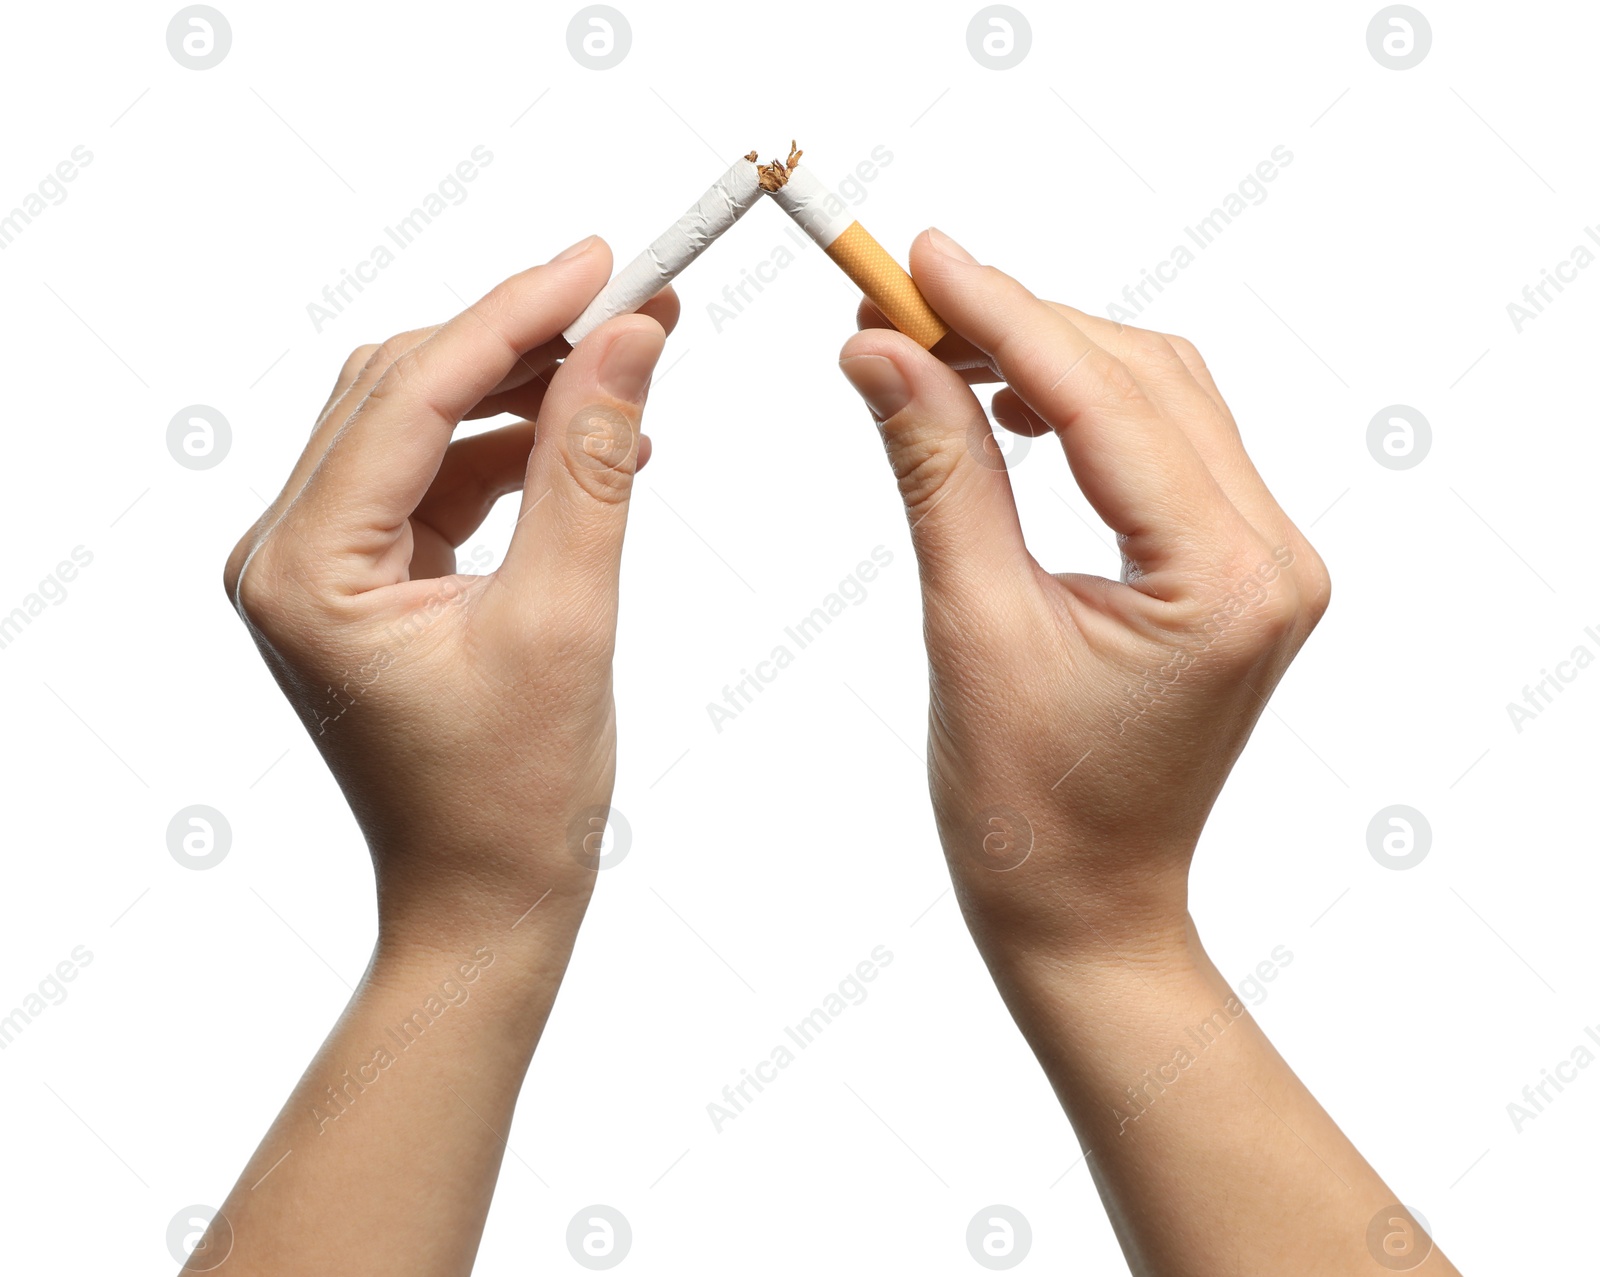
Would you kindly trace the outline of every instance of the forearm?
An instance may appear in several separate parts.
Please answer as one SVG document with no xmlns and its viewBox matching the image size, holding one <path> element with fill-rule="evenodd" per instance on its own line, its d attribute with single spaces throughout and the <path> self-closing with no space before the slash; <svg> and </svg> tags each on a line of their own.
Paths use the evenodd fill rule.
<svg viewBox="0 0 1600 1277">
<path fill-rule="evenodd" d="M 1392 1192 L 1282 1059 L 1209 959 L 1191 929 L 1166 960 L 1128 964 L 1099 953 L 1076 960 L 1028 961 L 996 972 L 1010 1007 L 1033 1046 L 1086 1151 L 1088 1164 L 1133 1271 L 1162 1277 L 1284 1273 L 1340 1275 L 1402 1267 L 1426 1277 L 1457 1272 L 1420 1233 L 1408 1260 L 1378 1264 L 1371 1249 L 1405 1252 L 1410 1219 L 1402 1217 Z"/>
<path fill-rule="evenodd" d="M 288 1099 L 221 1209 L 232 1243 L 219 1223 L 191 1267 L 210 1265 L 231 1244 L 226 1271 L 237 1275 L 393 1271 L 430 1277 L 470 1272 L 506 1145 L 518 1092 L 562 978 L 582 905 L 552 897 L 548 915 L 536 911 L 517 924 L 512 913 L 495 925 L 458 928 L 451 941 L 423 946 L 386 938 L 340 1019 Z"/>
</svg>

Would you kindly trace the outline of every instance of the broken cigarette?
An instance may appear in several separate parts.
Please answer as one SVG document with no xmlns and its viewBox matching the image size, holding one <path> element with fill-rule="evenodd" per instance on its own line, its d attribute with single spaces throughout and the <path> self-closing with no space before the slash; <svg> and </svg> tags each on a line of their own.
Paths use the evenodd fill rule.
<svg viewBox="0 0 1600 1277">
<path fill-rule="evenodd" d="M 759 184 L 837 264 L 894 327 L 928 350 L 950 331 L 918 291 L 911 277 L 857 221 L 849 217 L 845 204 L 808 169 L 799 168 L 800 150 L 792 143 L 788 159 L 759 167 Z"/>
<path fill-rule="evenodd" d="M 610 318 L 632 312 L 654 296 L 757 202 L 762 193 L 754 150 L 734 164 L 679 219 L 615 276 L 562 335 L 572 345 Z"/>
</svg>

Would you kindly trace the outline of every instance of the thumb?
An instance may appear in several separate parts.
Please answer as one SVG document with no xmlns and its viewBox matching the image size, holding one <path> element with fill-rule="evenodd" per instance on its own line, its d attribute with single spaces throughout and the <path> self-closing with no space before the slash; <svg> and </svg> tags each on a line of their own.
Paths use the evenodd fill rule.
<svg viewBox="0 0 1600 1277">
<path fill-rule="evenodd" d="M 878 422 L 906 509 L 925 591 L 982 593 L 1031 565 L 1004 462 L 981 407 L 962 377 L 899 332 L 871 328 L 853 335 L 841 350 L 840 367 Z"/>
<path fill-rule="evenodd" d="M 615 599 L 628 506 L 641 449 L 640 420 L 649 382 L 666 339 L 661 325 L 646 316 L 615 317 L 582 340 L 552 377 L 538 415 L 535 441 L 528 462 L 520 515 L 500 574 L 512 585 L 529 587 L 528 598 L 540 593 Z"/>
</svg>

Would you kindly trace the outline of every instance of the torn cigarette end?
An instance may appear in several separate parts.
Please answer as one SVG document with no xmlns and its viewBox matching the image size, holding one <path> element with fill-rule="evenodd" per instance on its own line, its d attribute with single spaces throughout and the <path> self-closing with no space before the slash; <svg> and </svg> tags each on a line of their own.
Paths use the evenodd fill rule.
<svg viewBox="0 0 1600 1277">
<path fill-rule="evenodd" d="M 846 220 L 846 205 L 809 170 L 799 168 L 800 151 L 793 141 L 787 162 L 775 160 L 757 169 L 759 185 L 785 210 L 879 309 L 894 327 L 928 350 L 950 331 L 922 296 L 909 274 L 855 219 Z"/>
<path fill-rule="evenodd" d="M 775 192 L 787 184 L 792 170 L 796 168 L 803 153 L 792 138 L 790 152 L 786 163 L 775 159 L 770 164 L 758 166 L 758 181 L 763 190 L 769 193 Z M 758 154 L 753 151 L 748 158 L 754 160 Z"/>
</svg>

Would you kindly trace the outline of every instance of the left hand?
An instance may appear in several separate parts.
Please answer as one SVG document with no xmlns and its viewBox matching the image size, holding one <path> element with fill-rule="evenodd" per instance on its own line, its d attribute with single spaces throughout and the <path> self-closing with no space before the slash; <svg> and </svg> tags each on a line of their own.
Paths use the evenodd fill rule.
<svg viewBox="0 0 1600 1277">
<path fill-rule="evenodd" d="M 284 491 L 240 541 L 225 566 L 226 591 L 347 796 L 374 859 L 379 894 L 380 952 L 397 941 L 470 950 L 489 928 L 499 934 L 548 889 L 554 894 L 542 914 L 570 944 L 596 876 L 581 854 L 587 814 L 608 810 L 617 745 L 611 678 L 621 552 L 633 475 L 648 453 L 639 423 L 648 385 L 678 304 L 669 292 L 650 304 L 654 313 L 618 317 L 589 334 L 556 368 L 560 334 L 609 278 L 610 251 L 593 237 L 549 263 L 514 276 L 443 326 L 400 335 L 352 354 Z M 522 489 L 522 511 L 502 566 L 487 575 L 456 574 L 454 554 L 502 496 Z M 534 418 L 451 443 L 460 420 L 507 411 Z"/>
</svg>

